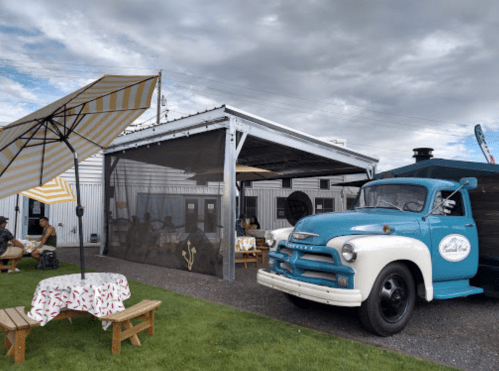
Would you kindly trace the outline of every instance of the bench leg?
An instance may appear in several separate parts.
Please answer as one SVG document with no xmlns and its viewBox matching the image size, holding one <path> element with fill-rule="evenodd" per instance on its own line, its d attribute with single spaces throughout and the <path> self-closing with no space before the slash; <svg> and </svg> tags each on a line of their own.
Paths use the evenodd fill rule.
<svg viewBox="0 0 499 371">
<path fill-rule="evenodd" d="M 12 259 L 11 267 L 12 267 L 11 269 L 11 273 L 15 273 L 15 270 L 22 257 L 16 259 Z"/>
<path fill-rule="evenodd" d="M 154 310 L 151 310 L 148 315 L 148 317 L 147 321 L 150 325 L 150 326 L 147 330 L 147 334 L 149 335 L 153 335 L 154 333 Z"/>
<path fill-rule="evenodd" d="M 119 322 L 114 322 L 113 325 L 113 330 L 112 349 L 112 353 L 115 354 L 120 354 L 121 346 L 121 323 Z"/>
<path fill-rule="evenodd" d="M 136 333 L 130 337 L 130 339 L 132 344 L 135 345 L 141 345 L 140 341 Z M 126 320 L 125 322 L 124 320 L 124 325 L 126 330 L 128 330 L 132 328 L 133 326 L 130 320 Z"/>
<path fill-rule="evenodd" d="M 7 356 L 14 355 L 14 363 L 20 363 L 25 361 L 25 342 L 28 335 L 30 331 L 30 328 L 27 329 L 18 330 L 14 331 L 10 331 L 9 337 L 8 339 L 11 344 L 9 351 L 7 352 Z M 10 334 L 13 333 L 14 341 L 12 341 Z"/>
</svg>

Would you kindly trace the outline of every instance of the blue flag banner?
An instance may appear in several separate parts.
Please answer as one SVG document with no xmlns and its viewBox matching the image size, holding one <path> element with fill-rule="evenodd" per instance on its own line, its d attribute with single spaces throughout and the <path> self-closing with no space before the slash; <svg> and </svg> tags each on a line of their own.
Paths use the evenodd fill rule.
<svg viewBox="0 0 499 371">
<path fill-rule="evenodd" d="M 490 152 L 489 148 L 487 144 L 480 124 L 475 125 L 475 132 L 476 138 L 488 163 L 496 164 L 495 163 L 495 161 L 493 157 Z"/>
</svg>

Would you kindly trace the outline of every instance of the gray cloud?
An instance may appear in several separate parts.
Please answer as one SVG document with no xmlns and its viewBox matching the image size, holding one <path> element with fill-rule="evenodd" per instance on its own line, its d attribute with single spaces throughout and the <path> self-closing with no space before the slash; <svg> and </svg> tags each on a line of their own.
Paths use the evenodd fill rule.
<svg viewBox="0 0 499 371">
<path fill-rule="evenodd" d="M 495 131 L 499 130 L 498 88 L 498 35 L 499 9 L 493 0 L 474 3 L 463 1 L 418 2 L 264 1 L 118 1 L 82 2 L 74 0 L 60 2 L 44 1 L 12 3 L 0 0 L 0 51 L 4 58 L 34 61 L 24 65 L 24 70 L 34 74 L 50 74 L 49 83 L 54 87 L 68 89 L 104 73 L 151 73 L 163 68 L 164 91 L 172 108 L 171 118 L 183 112 L 196 112 L 226 103 L 282 124 L 319 136 L 345 138 L 351 148 L 379 157 L 382 169 L 412 162 L 411 149 L 417 146 L 433 146 L 437 156 L 466 159 L 475 158 L 478 147 L 466 144 L 478 122 Z M 1 26 L 17 28 L 17 32 L 6 34 Z M 489 132 L 491 148 L 497 137 L 496 132 Z"/>
</svg>

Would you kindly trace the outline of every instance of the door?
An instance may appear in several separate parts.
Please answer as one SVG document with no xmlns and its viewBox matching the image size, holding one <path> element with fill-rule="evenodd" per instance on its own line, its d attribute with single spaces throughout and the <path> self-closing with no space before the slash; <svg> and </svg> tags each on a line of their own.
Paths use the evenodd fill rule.
<svg viewBox="0 0 499 371">
<path fill-rule="evenodd" d="M 42 216 L 49 217 L 49 205 L 43 203 L 26 197 L 24 197 L 23 202 L 23 220 L 22 237 L 23 239 L 28 235 L 32 237 L 40 237 L 43 232 L 43 228 L 39 225 L 39 221 Z"/>
<path fill-rule="evenodd" d="M 476 226 L 471 214 L 471 210 L 466 209 L 470 205 L 465 205 L 462 193 L 460 191 L 450 198 L 450 203 L 446 206 L 443 205 L 436 210 L 426 219 L 430 226 L 431 242 L 431 250 L 433 270 L 433 282 L 463 279 L 468 279 L 472 277 L 476 274 L 478 265 L 478 235 Z M 441 190 L 435 195 L 432 209 L 442 202 L 441 201 L 449 196 L 454 191 L 450 190 Z"/>
<path fill-rule="evenodd" d="M 186 199 L 185 202 L 185 232 L 187 233 L 191 233 L 195 232 L 198 227 L 197 222 L 198 224 L 198 199 Z"/>
<path fill-rule="evenodd" d="M 214 235 L 217 231 L 219 223 L 218 218 L 218 199 L 204 199 L 204 231 L 207 235 L 209 233 Z"/>
</svg>

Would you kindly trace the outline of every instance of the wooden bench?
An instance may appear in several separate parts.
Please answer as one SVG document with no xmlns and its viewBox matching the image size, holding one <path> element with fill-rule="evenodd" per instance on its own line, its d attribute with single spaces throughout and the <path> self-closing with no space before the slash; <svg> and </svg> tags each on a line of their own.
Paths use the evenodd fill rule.
<svg viewBox="0 0 499 371">
<path fill-rule="evenodd" d="M 32 327 L 40 326 L 39 322 L 28 317 L 24 311 L 26 307 L 23 306 L 12 308 L 0 309 L 0 328 L 5 329 L 5 338 L 4 345 L 9 348 L 6 356 L 14 355 L 14 362 L 17 363 L 24 362 L 25 358 L 25 341 Z"/>
<path fill-rule="evenodd" d="M 9 269 L 12 271 L 9 273 L 14 273 L 18 264 L 22 258 L 24 256 L 20 255 L 22 256 L 14 257 L 2 257 L 0 260 L 0 272 L 1 274 L 1 270 Z M 10 260 L 10 264 L 4 264 L 3 265 L 2 260 Z"/>
<path fill-rule="evenodd" d="M 247 251 L 235 251 L 236 256 L 235 261 L 235 263 L 244 263 L 245 267 L 246 269 L 247 267 L 247 263 L 249 263 L 253 262 L 257 265 L 255 266 L 258 267 L 258 257 L 262 252 L 261 250 L 255 249 L 251 249 Z M 238 258 L 237 255 L 238 255 L 242 256 Z"/>
<path fill-rule="evenodd" d="M 137 333 L 147 329 L 147 333 L 150 335 L 154 335 L 154 310 L 158 308 L 162 303 L 161 301 L 149 300 L 144 300 L 139 303 L 122 311 L 103 317 L 98 318 L 102 321 L 108 321 L 113 323 L 112 354 L 120 354 L 121 346 L 121 342 L 126 339 L 130 338 L 132 345 L 141 345 Z M 146 321 L 132 327 L 131 318 L 146 319 Z M 125 325 L 125 331 L 122 331 L 122 325 Z"/>
</svg>

